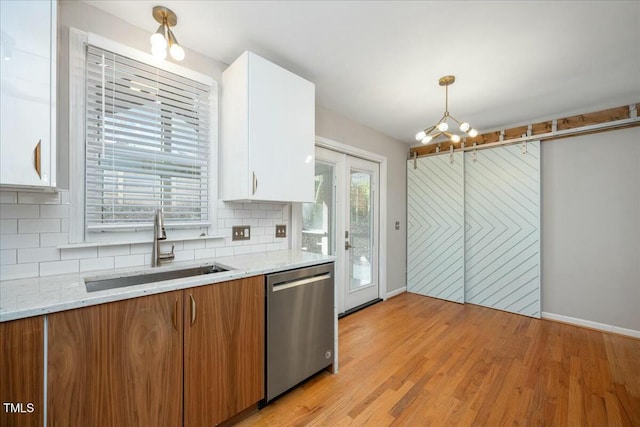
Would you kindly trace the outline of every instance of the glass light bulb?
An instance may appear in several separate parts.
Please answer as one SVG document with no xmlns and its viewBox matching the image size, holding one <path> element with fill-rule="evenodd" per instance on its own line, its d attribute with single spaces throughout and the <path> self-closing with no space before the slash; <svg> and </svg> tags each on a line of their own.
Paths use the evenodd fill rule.
<svg viewBox="0 0 640 427">
<path fill-rule="evenodd" d="M 185 52 L 183 48 L 179 45 L 177 44 L 173 44 L 170 48 L 170 54 L 172 58 L 178 61 L 182 61 L 183 60 L 185 56 Z"/>
<path fill-rule="evenodd" d="M 419 131 L 421 132 L 417 133 L 415 137 L 417 141 L 420 141 L 426 137 L 426 133 L 423 131 Z"/>
<path fill-rule="evenodd" d="M 151 50 L 151 52 L 154 57 L 155 58 L 159 60 L 163 60 L 165 59 L 167 55 L 166 48 L 164 47 L 157 46 L 153 46 Z"/>
<path fill-rule="evenodd" d="M 437 128 L 442 132 L 447 131 L 448 129 L 448 124 L 446 122 L 442 122 L 438 124 Z"/>
<path fill-rule="evenodd" d="M 161 33 L 157 32 L 150 37 L 152 48 L 166 48 L 167 44 L 167 42 L 165 38 Z"/>
<path fill-rule="evenodd" d="M 478 134 L 478 131 L 476 129 L 472 128 L 473 129 L 469 130 L 468 135 L 473 138 L 474 136 L 475 138 Z"/>
<path fill-rule="evenodd" d="M 455 143 L 461 142 L 460 141 L 460 136 L 456 134 L 452 134 L 454 135 L 451 135 L 450 140 Z"/>
<path fill-rule="evenodd" d="M 434 138 L 430 135 L 426 135 L 421 141 L 422 144 L 428 144 Z"/>
<path fill-rule="evenodd" d="M 462 124 L 461 122 L 459 129 L 463 132 L 467 132 L 470 128 L 470 127 L 469 123 L 465 122 L 463 122 Z"/>
</svg>

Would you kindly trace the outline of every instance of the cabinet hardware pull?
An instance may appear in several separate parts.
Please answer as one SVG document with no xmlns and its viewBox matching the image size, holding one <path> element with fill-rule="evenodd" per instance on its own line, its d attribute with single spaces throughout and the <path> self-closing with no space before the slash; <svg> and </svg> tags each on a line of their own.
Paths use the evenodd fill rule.
<svg viewBox="0 0 640 427">
<path fill-rule="evenodd" d="M 256 195 L 255 194 L 258 188 L 258 182 L 257 177 L 255 173 L 256 172 L 252 172 L 253 176 L 252 189 L 252 195 Z"/>
<path fill-rule="evenodd" d="M 40 179 L 41 177 L 42 179 L 41 172 L 41 139 L 40 139 L 35 147 L 34 152 L 34 167 Z"/>
<path fill-rule="evenodd" d="M 178 330 L 177 320 L 178 308 L 178 299 L 176 299 L 172 316 L 172 321 L 175 329 Z"/>
<path fill-rule="evenodd" d="M 189 295 L 191 300 L 191 325 L 193 325 L 196 319 L 196 303 L 194 297 L 191 295 Z"/>
</svg>

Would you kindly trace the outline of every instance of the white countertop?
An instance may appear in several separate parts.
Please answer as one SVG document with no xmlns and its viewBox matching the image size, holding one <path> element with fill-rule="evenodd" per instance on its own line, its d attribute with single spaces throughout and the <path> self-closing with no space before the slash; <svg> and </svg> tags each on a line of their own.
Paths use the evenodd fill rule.
<svg viewBox="0 0 640 427">
<path fill-rule="evenodd" d="M 0 281 L 0 322 L 13 320 L 66 310 L 187 288 L 303 267 L 335 261 L 335 257 L 299 251 L 285 250 L 186 262 L 169 263 L 157 268 L 139 267 L 74 274 L 5 281 Z M 84 278 L 109 277 L 117 277 L 178 269 L 192 266 L 209 265 L 213 263 L 230 270 L 218 273 L 137 285 L 87 293 Z"/>
</svg>

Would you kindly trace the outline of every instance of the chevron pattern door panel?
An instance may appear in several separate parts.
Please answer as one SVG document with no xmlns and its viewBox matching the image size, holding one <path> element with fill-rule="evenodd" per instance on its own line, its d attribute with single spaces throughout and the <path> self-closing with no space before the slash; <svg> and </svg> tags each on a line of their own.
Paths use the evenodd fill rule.
<svg viewBox="0 0 640 427">
<path fill-rule="evenodd" d="M 464 159 L 462 153 L 453 153 L 454 163 L 450 163 L 450 154 L 417 159 L 417 170 L 413 166 L 413 160 L 409 161 L 407 167 L 407 197 L 408 201 L 407 212 L 408 217 L 407 234 L 407 290 L 411 292 L 461 303 L 464 303 L 464 193 L 463 188 L 464 180 L 463 175 Z"/>
<path fill-rule="evenodd" d="M 525 155 L 520 145 L 478 150 L 476 162 L 471 152 L 465 152 L 465 302 L 476 304 L 539 318 L 540 313 L 540 142 L 528 142 Z"/>
</svg>

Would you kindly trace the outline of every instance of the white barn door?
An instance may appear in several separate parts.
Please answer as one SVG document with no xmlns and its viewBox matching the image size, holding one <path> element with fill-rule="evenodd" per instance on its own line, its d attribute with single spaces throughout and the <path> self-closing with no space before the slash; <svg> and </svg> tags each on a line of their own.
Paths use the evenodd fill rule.
<svg viewBox="0 0 640 427">
<path fill-rule="evenodd" d="M 411 292 L 460 303 L 464 302 L 464 183 L 463 167 L 464 158 L 462 153 L 455 153 L 417 159 L 417 168 L 414 169 L 414 160 L 408 161 L 407 168 L 407 218 L 407 263 L 407 290 Z"/>
<path fill-rule="evenodd" d="M 471 303 L 539 318 L 541 313 L 540 292 L 540 142 L 528 142 L 526 146 L 512 145 L 477 151 L 475 161 L 473 152 L 465 152 L 465 256 L 465 301 Z"/>
</svg>

